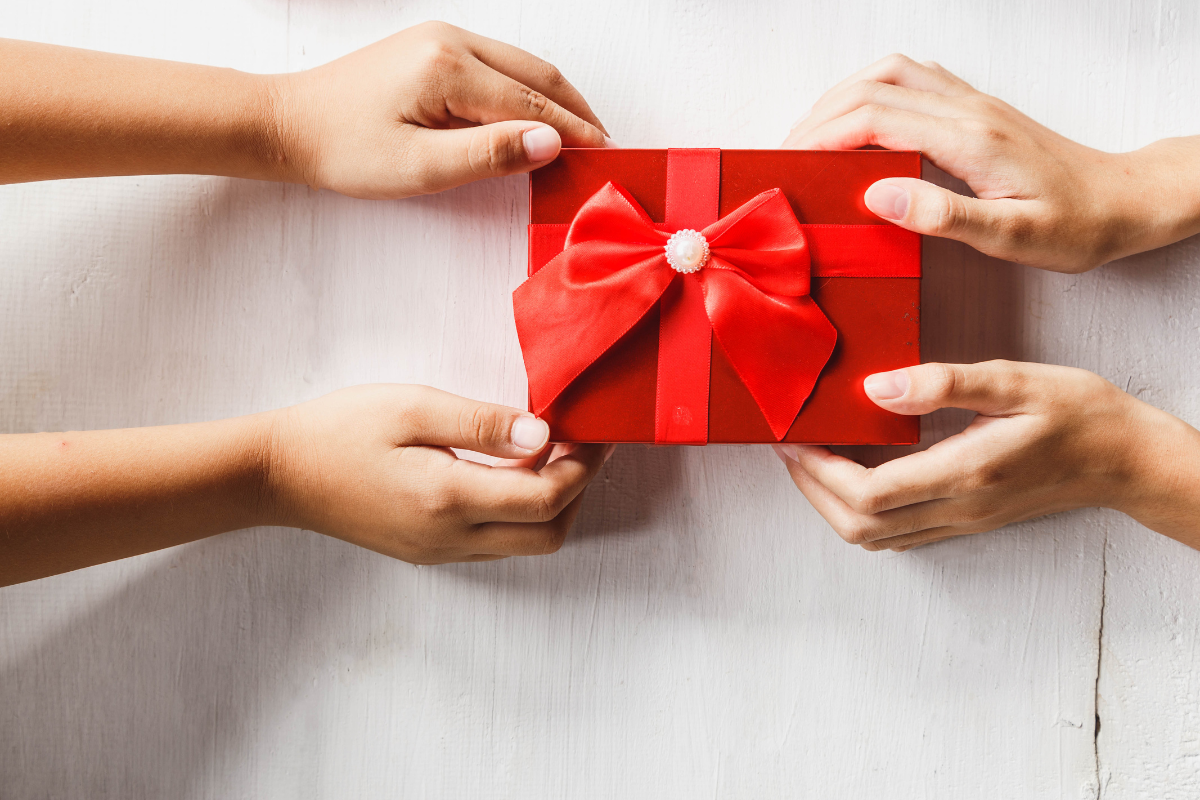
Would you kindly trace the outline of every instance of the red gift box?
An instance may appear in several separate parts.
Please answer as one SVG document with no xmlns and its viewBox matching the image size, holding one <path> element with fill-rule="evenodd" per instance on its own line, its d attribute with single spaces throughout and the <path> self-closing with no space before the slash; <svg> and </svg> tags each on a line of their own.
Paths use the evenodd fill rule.
<svg viewBox="0 0 1200 800">
<path fill-rule="evenodd" d="M 530 408 L 549 423 L 552 441 L 682 444 L 791 442 L 833 444 L 914 444 L 919 437 L 919 419 L 885 412 L 867 398 L 861 384 L 866 375 L 919 364 L 920 236 L 878 219 L 862 202 L 866 188 L 883 177 L 920 177 L 920 153 L 879 151 L 564 149 L 553 163 L 530 174 L 529 279 L 513 293 L 517 324 L 530 381 Z M 693 255 L 704 258 L 702 269 L 691 273 Z M 690 240 L 682 251 L 674 246 L 680 236 Z"/>
</svg>

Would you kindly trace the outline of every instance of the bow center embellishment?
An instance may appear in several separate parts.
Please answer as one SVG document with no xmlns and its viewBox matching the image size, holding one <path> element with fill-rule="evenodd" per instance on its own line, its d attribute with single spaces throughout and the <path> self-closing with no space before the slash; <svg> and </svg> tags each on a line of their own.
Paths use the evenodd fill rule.
<svg viewBox="0 0 1200 800">
<path fill-rule="evenodd" d="M 672 235 L 665 246 L 666 258 L 669 264 L 674 270 L 683 274 L 690 274 L 696 272 L 706 265 L 710 256 L 709 244 L 703 234 L 693 229 L 681 229 Z"/>
</svg>

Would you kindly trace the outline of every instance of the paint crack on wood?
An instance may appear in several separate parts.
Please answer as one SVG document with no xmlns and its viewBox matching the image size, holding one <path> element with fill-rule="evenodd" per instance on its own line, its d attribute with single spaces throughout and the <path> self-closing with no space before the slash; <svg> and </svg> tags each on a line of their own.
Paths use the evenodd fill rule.
<svg viewBox="0 0 1200 800">
<path fill-rule="evenodd" d="M 1094 713 L 1093 748 L 1095 771 L 1094 793 L 1093 797 L 1097 800 L 1102 798 L 1105 785 L 1099 747 L 1099 737 L 1101 729 L 1100 702 L 1100 687 L 1103 651 L 1104 621 L 1108 573 L 1107 562 L 1108 531 L 1106 527 L 1101 554 L 1102 567 L 1099 618 L 1097 637 L 1097 652 L 1094 691 Z"/>
</svg>

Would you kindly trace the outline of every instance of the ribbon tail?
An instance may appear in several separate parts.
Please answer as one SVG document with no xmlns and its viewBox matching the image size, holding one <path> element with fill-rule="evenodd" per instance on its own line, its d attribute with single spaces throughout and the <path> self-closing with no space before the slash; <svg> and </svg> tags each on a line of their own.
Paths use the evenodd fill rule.
<svg viewBox="0 0 1200 800">
<path fill-rule="evenodd" d="M 791 297 L 763 294 L 730 270 L 703 270 L 701 274 L 706 309 L 716 337 L 735 370 L 757 403 L 777 441 L 783 439 L 814 387 L 819 376 L 832 354 L 837 338 L 836 330 L 810 296 Z"/>
<path fill-rule="evenodd" d="M 660 247 L 636 243 L 590 243 L 570 246 L 513 291 L 513 300 L 517 331 L 528 376 L 531 405 L 535 414 L 542 414 L 570 383 L 604 354 L 654 307 L 677 273 L 665 267 Z M 607 273 L 600 277 L 595 266 L 603 264 Z"/>
</svg>

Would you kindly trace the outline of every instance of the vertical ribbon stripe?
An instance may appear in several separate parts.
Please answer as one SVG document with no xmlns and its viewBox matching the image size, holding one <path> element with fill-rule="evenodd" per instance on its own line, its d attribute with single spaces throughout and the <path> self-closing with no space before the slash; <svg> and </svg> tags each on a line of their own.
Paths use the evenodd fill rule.
<svg viewBox="0 0 1200 800">
<path fill-rule="evenodd" d="M 705 310 L 703 293 L 697 275 L 679 274 L 660 301 L 660 327 L 656 395 L 655 440 L 657 444 L 706 444 L 708 439 L 708 414 L 712 325 Z M 699 231 L 718 220 L 720 189 L 720 151 L 716 149 L 672 149 L 668 151 L 666 189 L 666 231 L 671 232 L 687 228 Z"/>
</svg>

